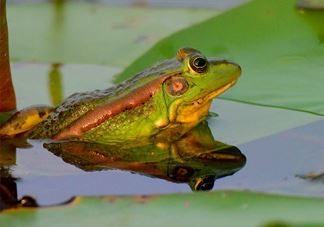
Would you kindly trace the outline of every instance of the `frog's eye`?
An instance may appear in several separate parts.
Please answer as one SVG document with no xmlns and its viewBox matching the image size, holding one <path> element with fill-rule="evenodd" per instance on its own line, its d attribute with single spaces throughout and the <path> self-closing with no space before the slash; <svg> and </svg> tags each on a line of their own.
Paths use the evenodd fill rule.
<svg viewBox="0 0 324 227">
<path fill-rule="evenodd" d="M 180 96 L 182 95 L 188 90 L 189 86 L 188 82 L 185 78 L 181 77 L 170 77 L 166 82 L 166 90 L 170 95 L 175 96 Z"/>
<path fill-rule="evenodd" d="M 194 56 L 190 58 L 189 62 L 191 69 L 198 73 L 202 73 L 206 71 L 207 69 L 208 62 L 206 58 L 200 55 L 196 56 Z"/>
</svg>

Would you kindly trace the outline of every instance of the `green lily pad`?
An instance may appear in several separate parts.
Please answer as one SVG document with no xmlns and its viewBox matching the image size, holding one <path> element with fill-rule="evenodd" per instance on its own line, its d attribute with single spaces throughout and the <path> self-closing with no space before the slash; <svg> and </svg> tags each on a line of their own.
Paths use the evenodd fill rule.
<svg viewBox="0 0 324 227">
<path fill-rule="evenodd" d="M 107 5 L 83 3 L 69 3 L 67 2 L 58 6 L 50 3 L 18 5 L 8 5 L 7 13 L 10 35 L 10 55 L 13 62 L 69 63 L 94 64 L 103 64 L 116 67 L 127 66 L 130 62 L 134 60 L 162 38 L 178 30 L 211 17 L 220 13 L 218 10 L 198 9 L 137 8 L 121 7 L 114 7 Z"/>
<path fill-rule="evenodd" d="M 207 226 L 296 226 L 324 226 L 324 200 L 316 198 L 309 198 L 282 196 L 247 192 L 221 191 L 208 193 L 176 194 L 157 196 L 116 196 L 94 197 L 76 197 L 71 203 L 64 205 L 38 209 L 32 208 L 26 208 L 10 209 L 0 213 L 0 222 L 1 226 L 49 226 L 116 226 L 198 226 L 202 225 Z"/>
<path fill-rule="evenodd" d="M 221 98 L 255 104 L 285 108 L 324 115 L 323 88 L 324 80 L 323 74 L 324 70 L 324 11 L 299 11 L 296 7 L 296 0 L 258 0 L 249 3 L 174 34 L 167 38 L 162 40 L 145 54 L 134 62 L 117 78 L 118 82 L 125 79 L 155 62 L 163 59 L 173 57 L 178 48 L 184 46 L 189 46 L 199 49 L 207 56 L 221 56 L 239 63 L 242 67 L 244 73 L 237 84 Z"/>
</svg>

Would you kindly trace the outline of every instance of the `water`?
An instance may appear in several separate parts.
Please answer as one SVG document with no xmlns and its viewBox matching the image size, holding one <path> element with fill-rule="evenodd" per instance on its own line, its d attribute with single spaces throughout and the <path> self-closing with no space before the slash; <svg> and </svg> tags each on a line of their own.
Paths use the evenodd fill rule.
<svg viewBox="0 0 324 227">
<path fill-rule="evenodd" d="M 323 184 L 319 182 L 302 179 L 297 175 L 306 175 L 313 172 L 318 173 L 324 172 L 324 144 L 323 140 L 324 132 L 323 128 L 324 121 L 321 120 L 316 122 L 300 127 L 289 130 L 270 136 L 263 138 L 238 146 L 247 157 L 247 163 L 243 170 L 231 178 L 220 180 L 220 186 L 218 189 L 224 188 L 245 189 L 256 191 L 273 192 L 283 194 L 290 194 L 314 196 L 324 196 L 324 191 Z"/>
<path fill-rule="evenodd" d="M 243 169 L 231 176 L 216 180 L 213 190 L 226 189 L 238 189 L 286 194 L 317 196 L 324 196 L 324 189 L 322 183 L 299 178 L 295 175 L 303 175 L 313 172 L 320 173 L 324 171 L 324 144 L 322 140 L 324 133 L 323 129 L 324 121 L 311 124 L 237 146 L 247 158 L 247 163 Z M 107 195 L 120 194 L 124 195 L 184 192 L 191 192 L 190 188 L 186 183 L 180 184 L 157 178 L 152 178 L 126 171 L 116 170 L 85 172 L 69 164 L 65 163 L 61 159 L 42 149 L 40 144 L 34 143 L 35 148 L 29 151 L 23 150 L 17 150 L 17 166 L 21 165 L 26 169 L 16 172 L 15 167 L 13 173 L 19 175 L 27 174 L 17 182 L 18 197 L 28 194 L 35 196 L 40 203 L 47 204 L 61 202 L 75 195 Z"/>
</svg>

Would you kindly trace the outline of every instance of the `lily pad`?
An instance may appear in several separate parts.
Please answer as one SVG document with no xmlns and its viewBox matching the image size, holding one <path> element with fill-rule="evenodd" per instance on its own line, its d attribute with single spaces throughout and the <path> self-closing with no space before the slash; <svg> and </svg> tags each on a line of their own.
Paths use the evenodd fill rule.
<svg viewBox="0 0 324 227">
<path fill-rule="evenodd" d="M 8 5 L 7 14 L 10 33 L 10 53 L 12 62 L 71 63 L 103 64 L 116 67 L 126 66 L 157 42 L 162 38 L 178 30 L 211 17 L 220 13 L 218 10 L 198 9 L 189 9 L 147 8 L 113 7 L 108 5 L 83 3 L 69 3 L 67 2 L 57 6 L 51 3 L 16 5 Z"/>
<path fill-rule="evenodd" d="M 244 226 L 323 226 L 324 222 L 323 211 L 324 213 L 324 200 L 316 198 L 304 198 L 273 195 L 245 192 L 222 191 L 207 193 L 177 194 L 157 196 L 123 196 L 89 197 L 77 197 L 71 202 L 64 205 L 38 209 L 32 208 L 26 208 L 12 209 L 5 211 L 0 214 L 0 222 L 1 226 L 31 226 L 35 227 L 40 226 L 80 226 L 80 222 L 84 226 L 152 226 L 194 226 L 205 225 L 210 226 L 214 225 L 221 226 Z"/>
<path fill-rule="evenodd" d="M 183 46 L 189 46 L 199 49 L 207 56 L 221 56 L 239 63 L 244 71 L 242 77 L 235 87 L 225 94 L 221 98 L 255 104 L 278 107 L 314 113 L 315 114 L 324 115 L 323 88 L 324 79 L 323 75 L 324 69 L 324 35 L 324 11 L 299 11 L 296 7 L 296 0 L 290 0 L 283 1 L 277 0 L 259 0 L 251 2 L 201 23 L 176 33 L 167 38 L 162 40 L 145 54 L 130 65 L 116 80 L 120 81 L 125 79 L 156 61 L 174 56 L 177 49 Z"/>
</svg>

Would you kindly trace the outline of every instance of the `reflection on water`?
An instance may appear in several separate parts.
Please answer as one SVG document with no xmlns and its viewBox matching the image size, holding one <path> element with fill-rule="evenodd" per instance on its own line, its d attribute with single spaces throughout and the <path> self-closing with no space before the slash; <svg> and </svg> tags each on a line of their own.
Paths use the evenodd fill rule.
<svg viewBox="0 0 324 227">
<path fill-rule="evenodd" d="M 16 179 L 11 176 L 9 168 L 4 167 L 0 167 L 0 210 L 14 206 L 18 204 L 17 193 Z"/>
<path fill-rule="evenodd" d="M 4 167 L 0 167 L 0 211 L 4 209 L 15 207 L 37 207 L 38 205 L 36 200 L 32 197 L 28 196 L 24 196 L 20 199 L 17 198 L 17 187 L 16 183 L 17 179 L 11 176 L 10 171 L 8 168 Z"/>
<path fill-rule="evenodd" d="M 86 171 L 95 171 L 115 169 L 121 170 L 161 179 L 176 183 L 187 183 L 193 191 L 207 191 L 212 189 L 214 185 L 214 181 L 219 178 L 234 174 L 244 166 L 246 161 L 245 157 L 238 148 L 214 140 L 206 121 L 202 123 L 179 139 L 175 141 L 169 142 L 149 143 L 142 146 L 137 146 L 133 144 L 112 144 L 108 145 L 80 142 L 58 142 L 44 143 L 44 147 L 56 155 L 61 157 L 64 161 Z M 35 206 L 36 202 L 33 203 L 31 198 L 25 196 L 21 201 L 17 196 L 17 189 L 15 176 L 10 171 L 10 167 L 16 164 L 16 147 L 26 147 L 31 146 L 25 141 L 15 139 L 11 140 L 1 141 L 0 154 L 0 164 L 3 169 L 1 177 L 1 198 L 2 208 L 14 206 L 22 203 L 26 206 Z M 46 185 L 40 190 L 49 190 Z"/>
<path fill-rule="evenodd" d="M 177 183 L 188 183 L 192 190 L 212 190 L 215 179 L 233 174 L 244 166 L 245 162 L 245 157 L 236 147 L 219 142 L 214 140 L 208 127 L 207 122 L 204 122 L 178 140 L 172 142 L 158 143 L 150 143 L 144 146 L 136 147 L 126 144 L 115 144 L 109 145 L 78 142 L 66 142 L 48 143 L 43 146 L 67 162 L 75 165 L 84 170 L 89 171 L 109 169 L 118 169 L 143 174 L 147 176 L 160 178 Z"/>
<path fill-rule="evenodd" d="M 304 175 L 297 174 L 296 176 L 302 179 L 308 180 L 312 182 L 320 182 L 324 183 L 324 172 L 316 173 L 318 172 L 311 172 L 309 173 L 308 173 Z"/>
<path fill-rule="evenodd" d="M 17 191 L 17 186 L 16 182 L 18 179 L 12 176 L 10 167 L 16 164 L 16 146 L 29 147 L 25 142 L 18 141 L 20 140 L 15 140 L 15 142 L 11 141 L 5 141 L 1 140 L 0 143 L 0 211 L 7 208 L 20 206 L 29 207 L 37 207 L 37 202 L 33 198 L 29 196 L 25 196 L 18 200 Z"/>
</svg>

